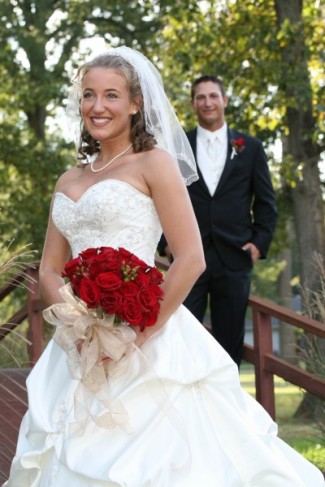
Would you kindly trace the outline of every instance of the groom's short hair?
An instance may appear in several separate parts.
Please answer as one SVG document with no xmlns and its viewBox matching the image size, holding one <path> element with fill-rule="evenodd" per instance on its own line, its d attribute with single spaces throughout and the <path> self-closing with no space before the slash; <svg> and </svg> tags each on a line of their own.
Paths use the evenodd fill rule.
<svg viewBox="0 0 325 487">
<path fill-rule="evenodd" d="M 210 81 L 218 85 L 223 96 L 227 96 L 226 95 L 222 79 L 218 76 L 212 75 L 203 75 L 193 81 L 191 88 L 191 100 L 193 101 L 194 99 L 196 86 L 203 82 L 208 82 Z"/>
</svg>

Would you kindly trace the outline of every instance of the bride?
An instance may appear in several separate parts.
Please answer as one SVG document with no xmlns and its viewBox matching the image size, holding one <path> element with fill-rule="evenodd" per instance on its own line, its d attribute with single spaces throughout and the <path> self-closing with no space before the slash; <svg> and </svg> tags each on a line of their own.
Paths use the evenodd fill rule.
<svg viewBox="0 0 325 487">
<path fill-rule="evenodd" d="M 59 178 L 53 196 L 47 233 L 40 269 L 42 296 L 46 305 L 45 318 L 57 325 L 55 334 L 27 379 L 29 408 L 22 421 L 17 449 L 5 487 L 320 487 L 325 485 L 321 472 L 277 437 L 277 426 L 261 406 L 240 387 L 237 365 L 181 303 L 205 267 L 199 232 L 185 185 L 196 179 L 195 164 L 188 141 L 166 97 L 159 73 L 141 53 L 125 47 L 110 50 L 86 63 L 80 68 L 72 86 L 69 101 L 70 122 L 67 129 L 76 132 L 78 165 L 68 170 Z M 64 350 L 58 334 L 71 315 L 63 311 L 71 305 L 64 301 L 62 272 L 68 260 L 86 249 L 101 247 L 125 248 L 152 267 L 162 229 L 175 258 L 161 284 L 163 297 L 155 324 L 142 330 L 140 326 L 133 327 L 134 336 L 117 361 L 110 356 L 100 358 L 95 366 L 104 373 L 97 385 L 86 383 L 80 358 L 89 359 L 83 354 L 85 339 L 66 341 Z"/>
</svg>

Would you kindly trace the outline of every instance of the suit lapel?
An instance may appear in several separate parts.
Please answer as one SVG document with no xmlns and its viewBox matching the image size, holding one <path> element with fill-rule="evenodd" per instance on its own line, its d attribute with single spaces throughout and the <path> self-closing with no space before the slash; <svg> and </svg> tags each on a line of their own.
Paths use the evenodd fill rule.
<svg viewBox="0 0 325 487">
<path fill-rule="evenodd" d="M 231 158 L 232 148 L 231 143 L 230 141 L 236 137 L 235 133 L 230 129 L 228 127 L 228 141 L 227 156 L 224 168 L 222 173 L 218 184 L 216 190 L 214 194 L 216 195 L 223 185 L 232 171 L 235 164 L 235 158 Z"/>
<path fill-rule="evenodd" d="M 195 158 L 197 171 L 198 173 L 199 179 L 196 183 L 201 185 L 206 192 L 210 195 L 210 193 L 206 184 L 203 176 L 200 170 L 199 166 L 197 162 L 197 128 L 195 128 L 195 129 L 187 133 L 188 138 Z"/>
</svg>

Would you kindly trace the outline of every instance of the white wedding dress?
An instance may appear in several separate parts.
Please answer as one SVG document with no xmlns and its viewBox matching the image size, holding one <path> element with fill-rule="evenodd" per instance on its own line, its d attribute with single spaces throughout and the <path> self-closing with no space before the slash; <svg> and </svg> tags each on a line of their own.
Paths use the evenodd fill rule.
<svg viewBox="0 0 325 487">
<path fill-rule="evenodd" d="M 76 436 L 70 433 L 69 425 L 74 421 L 74 393 L 79 381 L 70 377 L 65 353 L 52 339 L 27 379 L 29 408 L 21 424 L 17 450 L 6 487 L 249 487 L 324 487 L 325 483 L 320 471 L 277 437 L 277 426 L 261 406 L 241 388 L 237 367 L 222 348 L 184 306 L 180 306 L 164 327 L 150 338 L 141 348 L 143 355 L 134 350 L 126 359 L 128 363 L 107 379 L 107 389 L 113 401 L 118 400 L 127 412 L 130 429 L 120 426 L 109 429 L 100 428 L 89 419 L 86 429 L 82 435 Z M 109 179 L 94 184 L 75 202 L 62 193 L 56 193 L 52 216 L 56 225 L 70 242 L 74 256 L 86 248 L 102 246 L 125 247 L 152 266 L 161 229 L 152 199 L 125 182 Z M 150 366 L 143 368 L 143 360 Z"/>
</svg>

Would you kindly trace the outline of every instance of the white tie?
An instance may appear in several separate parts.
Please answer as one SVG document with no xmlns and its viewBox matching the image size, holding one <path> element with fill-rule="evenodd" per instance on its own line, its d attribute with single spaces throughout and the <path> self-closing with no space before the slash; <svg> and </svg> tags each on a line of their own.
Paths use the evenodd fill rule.
<svg viewBox="0 0 325 487">
<path fill-rule="evenodd" d="M 209 156 L 213 159 L 214 157 L 214 144 L 212 140 L 210 139 L 208 139 L 207 142 L 207 151 Z"/>
<path fill-rule="evenodd" d="M 207 144 L 207 150 L 208 154 L 212 160 L 214 160 L 216 159 L 218 155 L 218 151 L 219 147 L 218 146 L 219 142 L 218 138 L 214 138 L 216 139 L 208 139 Z"/>
<path fill-rule="evenodd" d="M 206 162 L 204 171 L 203 176 L 210 192 L 211 196 L 213 196 L 220 178 L 223 169 L 224 163 L 222 160 L 223 157 L 222 152 L 222 145 L 217 136 L 214 139 L 208 138 L 206 148 L 208 156 L 208 160 Z"/>
</svg>

